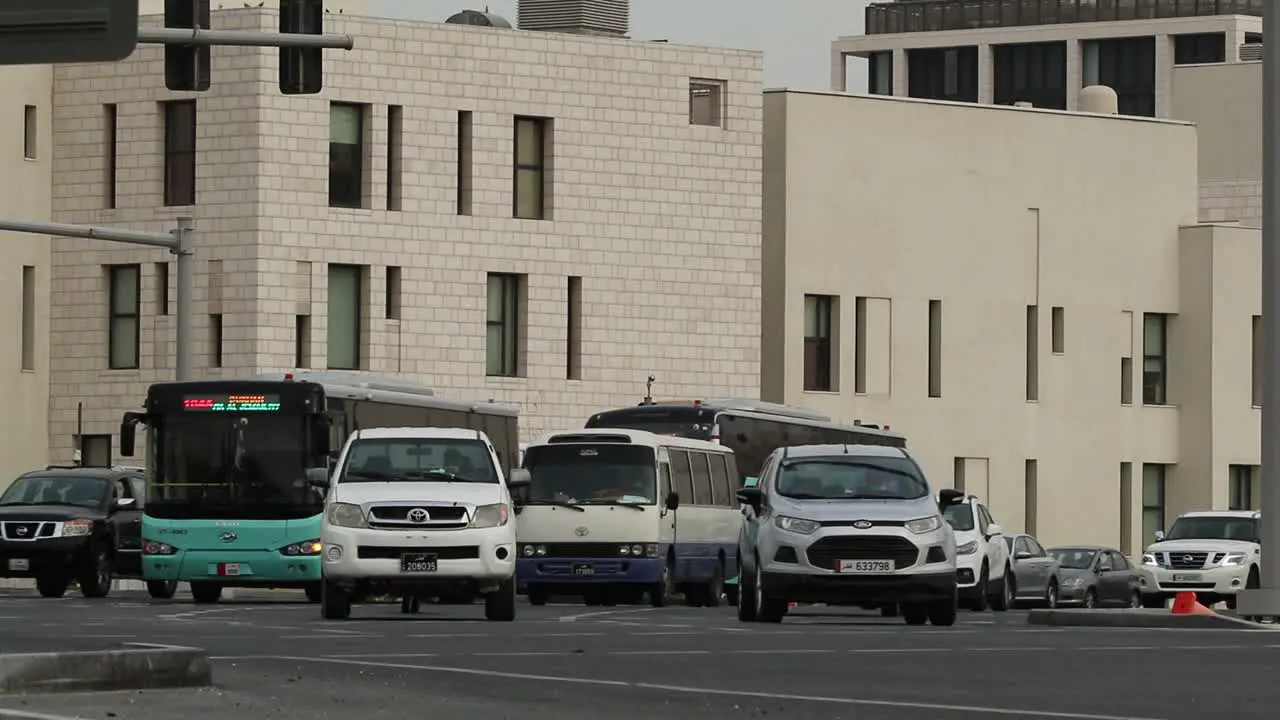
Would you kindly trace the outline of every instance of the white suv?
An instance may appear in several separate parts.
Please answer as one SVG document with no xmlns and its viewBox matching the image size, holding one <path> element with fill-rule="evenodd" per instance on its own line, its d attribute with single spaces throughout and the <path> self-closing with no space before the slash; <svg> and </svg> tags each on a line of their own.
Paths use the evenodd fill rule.
<svg viewBox="0 0 1280 720">
<path fill-rule="evenodd" d="M 738 616 L 744 622 L 781 622 L 791 602 L 897 606 L 908 625 L 953 626 L 957 618 L 955 543 L 952 530 L 943 520 L 940 507 L 961 500 L 963 494 L 944 489 L 936 500 L 922 470 L 904 449 L 881 446 L 816 445 L 779 448 L 764 462 L 758 486 L 741 488 L 737 493 L 744 514 L 738 549 L 741 571 Z"/>
<path fill-rule="evenodd" d="M 1004 612 L 1013 606 L 1013 586 L 1006 581 L 1010 576 L 1010 561 L 1008 545 L 1004 540 L 1002 527 L 994 522 L 988 509 L 977 497 L 972 495 L 945 509 L 945 517 L 955 532 L 957 548 L 957 576 L 961 605 L 975 611 L 982 611 L 988 608 Z"/>
<path fill-rule="evenodd" d="M 506 480 L 490 440 L 481 431 L 449 428 L 382 428 L 356 430 L 347 440 L 328 485 L 321 535 L 323 549 L 322 616 L 327 619 L 348 619 L 353 599 L 376 594 L 397 593 L 412 601 L 424 595 L 483 595 L 487 620 L 513 621 L 516 599 L 516 537 L 510 489 L 528 484 L 527 472 L 515 469 Z"/>
<path fill-rule="evenodd" d="M 1139 582 L 1144 607 L 1160 608 L 1177 592 L 1195 591 L 1200 602 L 1210 605 L 1225 599 L 1229 608 L 1235 609 L 1237 592 L 1259 587 L 1260 547 L 1259 536 L 1260 513 L 1256 511 L 1202 511 L 1183 514 L 1174 523 L 1167 533 L 1155 532 L 1155 543 L 1146 548 L 1140 568 Z"/>
</svg>

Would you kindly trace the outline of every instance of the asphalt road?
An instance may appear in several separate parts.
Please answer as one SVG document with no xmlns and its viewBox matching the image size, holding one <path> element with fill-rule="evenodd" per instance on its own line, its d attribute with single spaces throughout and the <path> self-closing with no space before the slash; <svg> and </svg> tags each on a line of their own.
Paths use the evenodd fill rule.
<svg viewBox="0 0 1280 720">
<path fill-rule="evenodd" d="M 0 652 L 28 652 L 136 643 L 203 647 L 215 658 L 215 689 L 0 698 L 0 717 L 48 720 L 70 717 L 128 720 L 222 720 L 229 718 L 400 720 L 429 713 L 435 719 L 597 720 L 606 716 L 627 720 L 712 720 L 784 714 L 790 720 L 933 720 L 1001 717 L 1094 720 L 1272 719 L 1280 702 L 1280 687 L 1270 680 L 1280 662 L 1280 634 L 1252 631 L 1127 630 L 1029 627 L 1024 613 L 964 614 L 955 628 L 912 627 L 857 610 L 803 607 L 779 625 L 740 625 L 732 608 L 523 606 L 516 623 L 484 623 L 481 606 L 425 606 L 419 615 L 401 615 L 398 605 L 360 606 L 347 622 L 321 622 L 317 606 L 286 602 L 233 602 L 210 606 L 127 597 L 98 601 L 0 596 Z"/>
</svg>

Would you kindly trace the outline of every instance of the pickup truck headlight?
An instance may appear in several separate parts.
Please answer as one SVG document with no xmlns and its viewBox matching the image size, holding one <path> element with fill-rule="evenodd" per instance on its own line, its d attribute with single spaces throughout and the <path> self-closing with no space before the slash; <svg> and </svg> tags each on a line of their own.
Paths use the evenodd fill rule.
<svg viewBox="0 0 1280 720">
<path fill-rule="evenodd" d="M 806 535 L 816 532 L 820 527 L 820 523 L 810 520 L 780 515 L 776 519 L 775 524 L 781 529 L 799 534 Z"/>
<path fill-rule="evenodd" d="M 957 546 L 957 555 L 970 555 L 975 553 L 978 548 L 978 544 L 976 540 L 970 541 Z"/>
<path fill-rule="evenodd" d="M 909 521 L 905 525 L 906 529 L 915 534 L 922 534 L 934 531 L 941 527 L 941 520 L 936 516 L 930 516 Z"/>
<path fill-rule="evenodd" d="M 89 520 L 71 520 L 63 523 L 61 537 L 81 537 L 91 535 L 93 523 Z"/>
<path fill-rule="evenodd" d="M 334 503 L 329 506 L 327 514 L 327 522 L 335 527 L 356 528 L 364 528 L 368 527 L 364 514 L 360 506 L 347 503 Z"/>
<path fill-rule="evenodd" d="M 469 526 L 471 528 L 491 528 L 504 526 L 509 522 L 510 514 L 509 506 L 500 503 L 480 506 L 476 508 Z"/>
<path fill-rule="evenodd" d="M 1248 556 L 1246 553 L 1236 552 L 1230 552 L 1232 553 L 1227 553 L 1221 564 L 1225 567 L 1242 566 L 1246 563 Z"/>
</svg>

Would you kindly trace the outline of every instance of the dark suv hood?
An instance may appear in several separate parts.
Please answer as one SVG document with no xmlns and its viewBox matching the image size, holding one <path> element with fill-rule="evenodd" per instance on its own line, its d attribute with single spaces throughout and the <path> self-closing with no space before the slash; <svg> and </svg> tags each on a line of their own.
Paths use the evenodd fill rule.
<svg viewBox="0 0 1280 720">
<path fill-rule="evenodd" d="M 26 505 L 10 506 L 0 505 L 0 521 L 63 521 L 73 519 L 82 519 L 99 520 L 106 517 L 106 513 L 100 510 L 80 506 L 55 504 L 53 505 Z"/>
</svg>

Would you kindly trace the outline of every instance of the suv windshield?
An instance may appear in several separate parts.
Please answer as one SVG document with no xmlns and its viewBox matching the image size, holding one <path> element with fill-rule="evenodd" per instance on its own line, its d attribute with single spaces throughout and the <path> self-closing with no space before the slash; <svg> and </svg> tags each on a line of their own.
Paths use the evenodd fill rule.
<svg viewBox="0 0 1280 720">
<path fill-rule="evenodd" d="M 646 446 L 611 444 L 564 444 L 536 446 L 528 449 L 523 463 L 531 476 L 530 498 L 532 502 L 605 503 L 656 504 L 655 450 Z"/>
<path fill-rule="evenodd" d="M 111 484 L 108 479 L 99 477 L 51 476 L 25 476 L 17 479 L 0 497 L 0 506 L 31 505 L 70 505 L 91 508 L 100 508 L 106 504 L 110 496 Z"/>
<path fill-rule="evenodd" d="M 497 483 L 498 479 L 488 446 L 479 439 L 445 438 L 386 438 L 382 439 L 359 439 L 354 441 L 348 453 L 339 482 L 434 481 L 457 482 Z"/>
<path fill-rule="evenodd" d="M 1058 560 L 1063 569 L 1088 569 L 1092 567 L 1096 551 L 1088 548 L 1056 548 L 1048 551 L 1049 555 Z"/>
<path fill-rule="evenodd" d="M 912 461 L 901 457 L 876 457 L 845 455 L 784 460 L 776 478 L 775 488 L 778 495 L 796 499 L 845 500 L 876 499 L 894 500 L 917 499 L 930 495 L 928 485 Z"/>
<path fill-rule="evenodd" d="M 1171 540 L 1208 539 L 1250 542 L 1259 542 L 1258 523 L 1257 518 L 1226 516 L 1197 516 L 1178 518 L 1163 539 Z"/>
<path fill-rule="evenodd" d="M 944 519 L 957 531 L 972 531 L 975 527 L 974 514 L 972 505 L 966 503 L 962 503 L 946 507 L 943 512 Z"/>
</svg>

